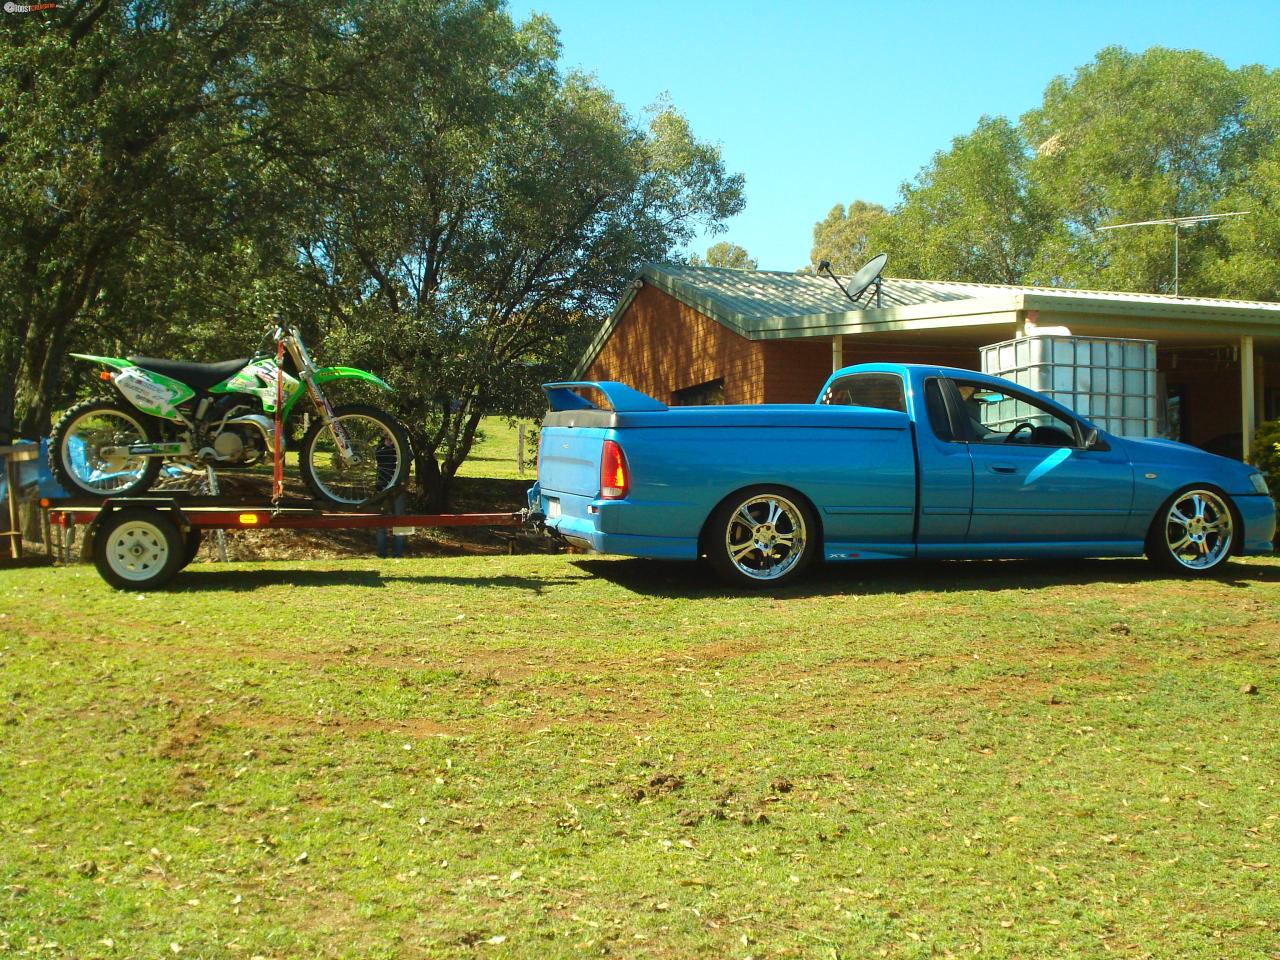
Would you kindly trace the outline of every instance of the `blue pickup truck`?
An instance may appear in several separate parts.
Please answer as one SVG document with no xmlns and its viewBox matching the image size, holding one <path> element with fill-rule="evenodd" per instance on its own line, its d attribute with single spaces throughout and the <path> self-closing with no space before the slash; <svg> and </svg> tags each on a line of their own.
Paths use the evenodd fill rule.
<svg viewBox="0 0 1280 960">
<path fill-rule="evenodd" d="M 908 364 L 861 364 L 834 372 L 813 405 L 669 407 L 618 382 L 569 382 L 544 385 L 551 406 L 540 434 L 538 481 L 529 492 L 530 510 L 554 537 L 602 553 L 683 560 L 704 556 L 726 581 L 748 587 L 776 586 L 797 577 L 815 560 L 846 561 L 927 558 L 1147 557 L 1169 571 L 1208 574 L 1234 555 L 1271 553 L 1277 513 L 1261 474 L 1253 467 L 1171 441 L 1113 437 L 1055 401 L 1004 380 L 967 370 Z"/>
</svg>

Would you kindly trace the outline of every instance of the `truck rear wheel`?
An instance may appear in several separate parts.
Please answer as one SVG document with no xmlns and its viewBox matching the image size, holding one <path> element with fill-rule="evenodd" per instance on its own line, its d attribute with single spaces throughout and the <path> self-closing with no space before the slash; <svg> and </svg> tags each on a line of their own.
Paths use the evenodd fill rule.
<svg viewBox="0 0 1280 960">
<path fill-rule="evenodd" d="M 758 589 L 777 587 L 798 577 L 812 561 L 819 544 L 818 524 L 809 505 L 794 492 L 780 487 L 763 485 L 745 489 L 725 500 L 713 513 L 705 533 L 704 548 L 712 567 L 724 581 L 734 586 Z"/>
</svg>

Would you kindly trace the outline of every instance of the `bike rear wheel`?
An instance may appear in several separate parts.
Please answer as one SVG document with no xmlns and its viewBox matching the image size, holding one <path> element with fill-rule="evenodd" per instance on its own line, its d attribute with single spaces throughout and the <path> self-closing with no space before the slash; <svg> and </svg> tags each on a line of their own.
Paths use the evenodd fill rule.
<svg viewBox="0 0 1280 960">
<path fill-rule="evenodd" d="M 134 444 L 159 442 L 160 436 L 149 418 L 121 402 L 108 398 L 94 398 L 74 405 L 66 411 L 53 428 L 48 451 L 49 465 L 55 479 L 68 494 L 94 497 L 131 495 L 147 490 L 155 480 L 161 468 L 161 458 L 121 454 L 110 449 L 127 447 Z"/>
</svg>

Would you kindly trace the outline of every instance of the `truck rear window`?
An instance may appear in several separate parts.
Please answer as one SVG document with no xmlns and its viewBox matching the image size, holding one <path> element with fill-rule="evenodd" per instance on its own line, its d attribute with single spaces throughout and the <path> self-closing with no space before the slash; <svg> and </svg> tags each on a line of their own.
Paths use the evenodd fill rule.
<svg viewBox="0 0 1280 960">
<path fill-rule="evenodd" d="M 906 412 L 904 387 L 901 378 L 895 374 L 879 373 L 862 373 L 848 376 L 833 382 L 821 399 L 823 404 L 855 406 Z"/>
</svg>

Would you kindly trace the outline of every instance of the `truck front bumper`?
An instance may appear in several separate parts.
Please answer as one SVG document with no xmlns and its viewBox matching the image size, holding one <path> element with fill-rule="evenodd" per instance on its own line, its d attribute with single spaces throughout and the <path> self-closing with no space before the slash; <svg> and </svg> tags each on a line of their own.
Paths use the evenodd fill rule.
<svg viewBox="0 0 1280 960">
<path fill-rule="evenodd" d="M 1268 555 L 1272 553 L 1277 521 L 1277 505 L 1268 495 L 1257 495 L 1234 495 L 1232 499 L 1242 521 L 1241 547 L 1239 551 L 1241 555 Z"/>
</svg>

